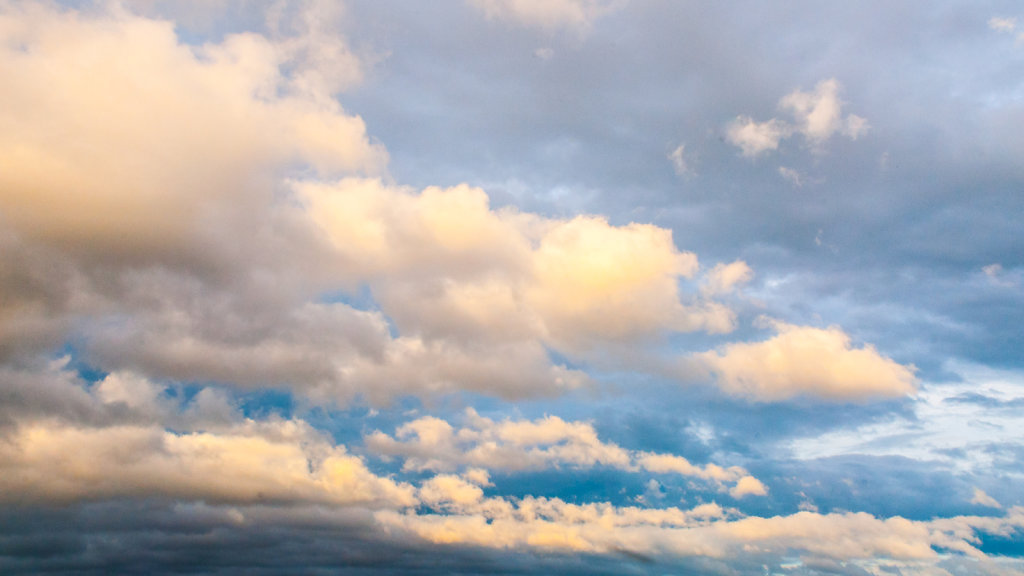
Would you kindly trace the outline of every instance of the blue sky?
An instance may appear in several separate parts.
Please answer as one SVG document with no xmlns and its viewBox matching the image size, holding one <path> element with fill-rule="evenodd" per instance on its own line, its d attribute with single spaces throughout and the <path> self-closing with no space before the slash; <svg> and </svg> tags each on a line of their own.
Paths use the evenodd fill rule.
<svg viewBox="0 0 1024 576">
<path fill-rule="evenodd" d="M 1013 2 L 713 4 L 626 0 L 279 1 L 275 0 L 0 2 L 0 488 L 0 573 L 382 574 L 453 573 L 940 575 L 1024 573 L 1023 423 L 1024 201 L 1024 12 Z"/>
</svg>

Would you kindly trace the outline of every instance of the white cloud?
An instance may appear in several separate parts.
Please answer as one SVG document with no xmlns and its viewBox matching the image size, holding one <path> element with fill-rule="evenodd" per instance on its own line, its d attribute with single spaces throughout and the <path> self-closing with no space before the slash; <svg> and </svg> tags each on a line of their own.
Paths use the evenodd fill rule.
<svg viewBox="0 0 1024 576">
<path fill-rule="evenodd" d="M 975 365 L 948 363 L 942 368 L 961 377 L 959 382 L 930 383 L 921 387 L 912 405 L 913 412 L 905 417 L 895 415 L 889 419 L 796 440 L 790 446 L 795 456 L 801 459 L 825 458 L 852 453 L 874 456 L 897 456 L 916 460 L 942 463 L 958 474 L 971 475 L 985 475 L 1014 461 L 1011 447 L 1019 446 L 1019 412 L 1013 407 L 1024 403 L 1021 374 L 1011 371 L 998 371 Z M 1018 478 L 1024 480 L 1020 473 L 1012 473 Z"/>
<path fill-rule="evenodd" d="M 993 17 L 988 22 L 989 27 L 993 30 L 1000 32 L 1012 32 L 1015 30 L 1017 23 L 1017 19 L 1014 17 Z"/>
<path fill-rule="evenodd" d="M 726 127 L 726 137 L 729 142 L 740 148 L 744 156 L 755 157 L 778 149 L 781 142 L 795 134 L 801 134 L 814 152 L 820 152 L 826 142 L 837 133 L 855 140 L 866 133 L 869 127 L 866 119 L 852 114 L 843 115 L 839 94 L 841 87 L 836 79 L 828 79 L 818 83 L 812 92 L 804 92 L 798 89 L 782 98 L 779 103 L 779 108 L 790 113 L 794 119 L 792 123 L 776 118 L 760 123 L 747 116 L 740 116 Z"/>
<path fill-rule="evenodd" d="M 703 290 L 707 294 L 714 295 L 731 293 L 740 285 L 747 283 L 753 278 L 753 270 L 741 259 L 728 264 L 719 263 L 707 273 Z"/>
<path fill-rule="evenodd" d="M 796 121 L 796 129 L 815 147 L 819 147 L 835 134 L 839 133 L 855 140 L 866 132 L 868 128 L 866 120 L 853 114 L 842 117 L 842 105 L 838 96 L 840 85 L 835 79 L 829 79 L 818 83 L 813 92 L 804 92 L 797 90 L 780 100 L 780 109 L 791 111 Z"/>
<path fill-rule="evenodd" d="M 779 174 L 797 188 L 802 187 L 804 179 L 800 172 L 794 169 L 783 166 L 779 166 Z"/>
<path fill-rule="evenodd" d="M 726 137 L 729 142 L 740 148 L 745 156 L 754 157 L 769 151 L 773 151 L 777 149 L 781 140 L 788 137 L 792 132 L 792 128 L 785 122 L 775 119 L 760 123 L 756 122 L 749 116 L 740 116 L 727 127 Z"/>
<path fill-rule="evenodd" d="M 670 161 L 676 174 L 681 177 L 687 175 L 690 171 L 685 154 L 685 144 L 681 144 L 670 153 L 669 153 L 667 157 Z"/>
<path fill-rule="evenodd" d="M 567 29 L 582 33 L 587 32 L 598 18 L 615 10 L 624 3 L 623 0 L 468 0 L 469 4 L 482 11 L 488 19 L 512 21 L 525 26 L 532 26 L 547 30 Z"/>
<path fill-rule="evenodd" d="M 914 368 L 901 365 L 881 355 L 870 344 L 858 349 L 851 347 L 850 337 L 837 327 L 823 329 L 772 322 L 777 335 L 769 340 L 753 343 L 737 343 L 726 345 L 720 352 L 708 352 L 696 356 L 717 377 L 718 385 L 729 394 L 748 397 L 760 401 L 777 401 L 800 395 L 807 395 L 837 401 L 860 401 L 875 397 L 898 397 L 914 393 L 916 389 Z"/>
</svg>

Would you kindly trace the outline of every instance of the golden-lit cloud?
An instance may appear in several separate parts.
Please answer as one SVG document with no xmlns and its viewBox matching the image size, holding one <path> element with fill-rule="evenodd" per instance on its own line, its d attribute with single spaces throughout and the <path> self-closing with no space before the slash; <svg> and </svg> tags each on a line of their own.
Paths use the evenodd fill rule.
<svg viewBox="0 0 1024 576">
<path fill-rule="evenodd" d="M 445 420 L 430 416 L 417 419 L 399 426 L 393 437 L 377 430 L 364 438 L 366 446 L 376 454 L 404 458 L 403 469 L 445 471 L 468 469 L 518 471 L 557 468 L 589 468 L 601 466 L 632 472 L 646 471 L 655 474 L 674 474 L 706 480 L 736 498 L 752 495 L 765 495 L 767 491 L 763 484 L 739 466 L 724 467 L 711 463 L 701 466 L 690 463 L 686 458 L 677 455 L 625 450 L 616 444 L 602 441 L 591 423 L 567 421 L 554 416 L 533 420 L 509 420 L 497 421 L 481 416 L 469 408 L 465 414 L 465 425 L 457 428 Z"/>
<path fill-rule="evenodd" d="M 777 401 L 801 395 L 844 401 L 859 401 L 877 397 L 899 397 L 914 393 L 916 389 L 915 369 L 900 364 L 879 354 L 872 345 L 852 348 L 850 337 L 836 326 L 824 329 L 804 326 L 797 326 L 776 321 L 770 323 L 777 335 L 762 342 L 728 344 L 719 351 L 700 354 L 696 358 L 715 374 L 719 386 L 729 394 L 748 397 L 760 401 Z"/>
<path fill-rule="evenodd" d="M 805 511 L 786 516 L 764 517 L 732 517 L 715 504 L 703 505 L 688 511 L 676 508 L 652 509 L 616 507 L 606 503 L 575 505 L 556 499 L 528 497 L 505 507 L 481 498 L 462 508 L 463 513 L 446 515 L 405 513 L 383 510 L 375 514 L 380 523 L 437 544 L 465 544 L 499 548 L 604 553 L 623 551 L 646 556 L 698 556 L 716 558 L 751 552 L 782 554 L 797 551 L 811 558 L 826 558 L 847 561 L 886 559 L 890 561 L 918 561 L 930 566 L 942 559 L 935 548 L 956 550 L 982 560 L 989 558 L 972 544 L 978 544 L 977 533 L 1004 534 L 1024 526 L 1024 508 L 1015 508 L 1002 518 L 958 517 L 929 521 L 912 521 L 900 517 L 880 518 L 864 513 L 819 514 Z"/>
<path fill-rule="evenodd" d="M 343 447 L 331 445 L 302 421 L 257 422 L 249 421 L 216 433 L 206 432 L 173 433 L 158 426 L 125 425 L 91 428 L 41 422 L 23 425 L 0 445 L 0 498 L 10 501 L 60 502 L 165 496 L 187 500 L 228 503 L 316 502 L 343 505 L 402 507 L 416 504 L 413 487 L 372 474 L 358 457 L 347 454 Z"/>
<path fill-rule="evenodd" d="M 733 311 L 703 294 L 684 294 L 678 285 L 698 273 L 697 255 L 676 249 L 669 230 L 648 224 L 611 225 L 602 217 L 547 218 L 510 209 L 492 209 L 485 191 L 466 185 L 415 191 L 364 176 L 383 174 L 388 154 L 368 137 L 362 120 L 346 113 L 331 95 L 360 77 L 362 68 L 343 41 L 320 26 L 316 16 L 330 4 L 304 2 L 289 26 L 271 22 L 272 34 L 231 33 L 218 42 L 194 46 L 179 41 L 172 22 L 140 17 L 116 5 L 83 12 L 30 3 L 4 5 L 0 73 L 11 80 L 0 101 L 0 238 L 14 266 L 0 274 L 0 293 L 4 298 L 1 355 L 56 344 L 74 324 L 93 360 L 107 367 L 190 381 L 216 381 L 247 387 L 287 385 L 316 397 L 344 402 L 360 396 L 382 403 L 402 394 L 440 394 L 469 389 L 511 398 L 556 393 L 587 384 L 586 374 L 551 362 L 547 349 L 580 358 L 625 354 L 632 344 L 682 331 L 728 332 L 735 323 Z M 367 285 L 380 309 L 360 312 L 344 304 L 317 301 L 323 292 L 355 291 Z"/>
<path fill-rule="evenodd" d="M 190 47 L 178 42 L 173 23 L 141 18 L 119 9 L 104 15 L 87 15 L 33 3 L 7 4 L 0 16 L 0 76 L 8 80 L 0 99 L 0 204 L 5 222 L 21 234 L 81 250 L 91 247 L 111 253 L 172 251 L 195 241 L 207 241 L 223 226 L 239 229 L 239 222 L 270 201 L 269 175 L 288 166 L 309 166 L 319 173 L 380 172 L 386 161 L 386 151 L 369 141 L 362 120 L 346 114 L 336 102 L 292 86 L 297 79 L 281 72 L 289 58 L 281 44 L 249 33 L 227 36 L 221 43 Z"/>
<path fill-rule="evenodd" d="M 579 351 L 601 342 L 627 341 L 678 331 L 729 332 L 734 323 L 732 312 L 718 303 L 698 298 L 689 303 L 681 301 L 678 280 L 692 277 L 699 269 L 696 255 L 676 249 L 669 230 L 647 225 L 612 226 L 602 218 L 582 216 L 566 220 L 549 219 L 508 209 L 493 211 L 483 190 L 463 185 L 449 189 L 429 188 L 420 193 L 385 185 L 378 180 L 348 179 L 333 184 L 295 182 L 296 193 L 306 202 L 311 218 L 330 240 L 348 269 L 372 284 L 385 311 L 403 328 L 427 335 L 480 339 L 537 339 L 564 351 Z"/>
</svg>

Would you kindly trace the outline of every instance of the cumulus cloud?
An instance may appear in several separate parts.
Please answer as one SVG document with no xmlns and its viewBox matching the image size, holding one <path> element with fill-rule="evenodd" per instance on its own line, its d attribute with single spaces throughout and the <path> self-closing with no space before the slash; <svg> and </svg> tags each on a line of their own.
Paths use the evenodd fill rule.
<svg viewBox="0 0 1024 576">
<path fill-rule="evenodd" d="M 536 27 L 546 30 L 568 29 L 578 32 L 587 32 L 598 18 L 617 9 L 623 4 L 622 0 L 469 0 L 469 4 L 483 12 L 488 19 L 497 20 L 508 20 L 522 25 Z"/>
<path fill-rule="evenodd" d="M 226 224 L 267 200 L 268 190 L 254 189 L 249 182 L 295 163 L 307 164 L 322 174 L 358 171 L 377 173 L 386 161 L 385 151 L 368 140 L 362 120 L 345 114 L 336 102 L 289 89 L 292 79 L 281 72 L 287 60 L 278 45 L 256 34 L 233 34 L 220 43 L 188 48 L 177 40 L 172 23 L 141 18 L 119 11 L 101 18 L 19 2 L 5 7 L 2 15 L 4 40 L 0 46 L 0 72 L 11 84 L 0 97 L 0 121 L 5 127 L 0 138 L 0 203 L 8 223 L 20 234 L 79 249 L 91 247 L 110 252 L 171 250 L 195 240 L 210 240 L 200 234 L 205 224 Z"/>
<path fill-rule="evenodd" d="M 777 401 L 800 395 L 806 395 L 834 401 L 859 401 L 874 397 L 898 397 L 914 393 L 916 388 L 915 368 L 901 365 L 881 355 L 870 344 L 860 348 L 852 348 L 850 337 L 837 327 L 824 329 L 791 325 L 776 321 L 771 324 L 777 335 L 763 342 L 728 344 L 720 350 L 701 354 L 696 357 L 716 376 L 719 386 L 729 394 L 751 398 L 760 401 Z"/>
<path fill-rule="evenodd" d="M 383 181 L 387 153 L 368 137 L 362 120 L 346 113 L 331 95 L 360 78 L 361 63 L 325 23 L 341 18 L 334 3 L 307 2 L 270 18 L 271 34 L 231 33 L 218 42 L 191 47 L 176 37 L 174 23 L 138 16 L 115 4 L 83 12 L 26 2 L 5 4 L 1 12 L 0 72 L 12 85 L 0 98 L 0 241 L 10 265 L 0 269 L 0 359 L 39 353 L 75 333 L 91 361 L 108 370 L 132 370 L 152 377 L 228 383 L 244 387 L 289 386 L 318 397 L 346 401 L 359 396 L 381 403 L 403 394 L 436 394 L 468 389 L 514 398 L 575 388 L 587 383 L 584 373 L 552 363 L 548 349 L 582 359 L 599 349 L 616 348 L 679 331 L 729 332 L 734 322 L 732 310 L 701 295 L 681 296 L 677 283 L 697 273 L 696 255 L 676 249 L 669 230 L 646 224 L 612 225 L 600 217 L 548 218 L 490 206 L 486 192 L 466 185 L 412 191 Z M 375 299 L 370 311 L 323 300 L 323 293 L 353 293 L 367 286 Z"/>
<path fill-rule="evenodd" d="M 493 211 L 483 190 L 465 185 L 448 189 L 428 188 L 419 194 L 382 184 L 379 180 L 348 179 L 332 184 L 301 182 L 294 185 L 308 206 L 310 214 L 350 268 L 361 272 L 375 287 L 383 307 L 401 328 L 432 336 L 510 339 L 536 338 L 563 351 L 581 350 L 596 341 L 628 340 L 673 331 L 729 331 L 733 323 L 731 312 L 708 301 L 681 302 L 677 280 L 694 276 L 698 268 L 697 256 L 677 249 L 668 230 L 645 224 L 611 226 L 604 218 L 581 216 L 566 220 L 550 219 L 508 209 Z"/>
<path fill-rule="evenodd" d="M 836 134 L 842 135 L 854 140 L 866 133 L 869 127 L 866 119 L 853 114 L 842 115 L 842 101 L 838 98 L 841 87 L 836 79 L 828 79 L 818 83 L 813 91 L 805 92 L 798 89 L 779 100 L 779 109 L 790 113 L 793 122 L 775 118 L 760 123 L 749 116 L 739 116 L 726 127 L 726 139 L 739 148 L 744 156 L 755 157 L 777 149 L 782 141 L 796 134 L 802 135 L 812 150 L 820 152 L 826 142 Z"/>
<path fill-rule="evenodd" d="M 482 417 L 470 408 L 465 415 L 465 425 L 459 428 L 442 419 L 428 416 L 400 425 L 392 437 L 378 430 L 364 438 L 366 445 L 373 453 L 404 458 L 403 468 L 409 470 L 453 471 L 462 468 L 511 471 L 548 469 L 553 467 L 588 468 L 600 465 L 628 471 L 642 470 L 657 474 L 675 474 L 707 480 L 721 487 L 732 484 L 731 493 L 736 499 L 747 495 L 764 495 L 767 488 L 740 466 L 724 468 L 713 463 L 701 466 L 690 463 L 686 458 L 676 455 L 626 450 L 615 444 L 601 441 L 591 423 L 585 422 L 572 422 L 553 416 L 535 420 L 509 420 L 497 421 Z"/>
</svg>

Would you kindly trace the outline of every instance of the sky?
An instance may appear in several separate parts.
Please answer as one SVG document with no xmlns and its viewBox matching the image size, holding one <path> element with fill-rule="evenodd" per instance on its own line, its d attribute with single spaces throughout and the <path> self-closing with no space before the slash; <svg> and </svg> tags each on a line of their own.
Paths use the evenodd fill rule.
<svg viewBox="0 0 1024 576">
<path fill-rule="evenodd" d="M 1018 2 L 691 2 L 660 0 L 60 0 L 0 0 L 0 571 L 4 574 L 645 574 L 911 576 L 1024 575 L 1024 189 L 1024 10 Z"/>
</svg>

